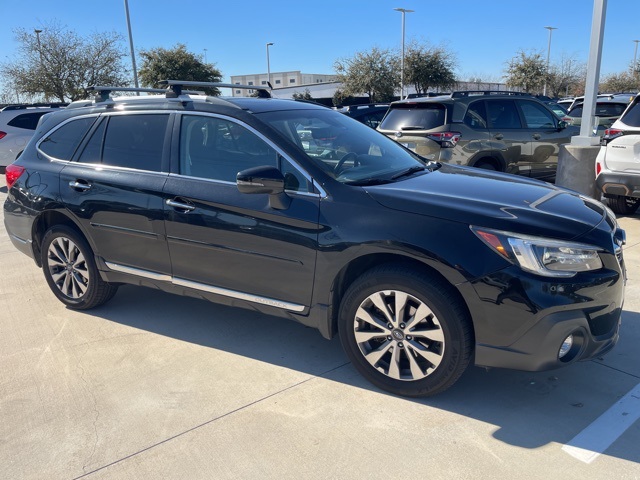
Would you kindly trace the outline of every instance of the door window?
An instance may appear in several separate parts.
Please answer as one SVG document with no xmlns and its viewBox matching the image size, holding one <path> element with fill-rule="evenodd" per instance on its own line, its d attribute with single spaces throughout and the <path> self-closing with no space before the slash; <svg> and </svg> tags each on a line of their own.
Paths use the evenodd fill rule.
<svg viewBox="0 0 640 480">
<path fill-rule="evenodd" d="M 489 121 L 490 120 L 492 129 L 520 129 L 522 126 L 515 104 L 513 100 L 496 100 L 487 101 Z"/>
<path fill-rule="evenodd" d="M 542 106 L 532 102 L 521 102 L 520 105 L 525 121 L 527 128 L 534 129 L 551 129 L 556 127 L 552 113 L 547 110 Z"/>
<path fill-rule="evenodd" d="M 38 147 L 40 150 L 51 157 L 62 160 L 70 160 L 81 141 L 86 134 L 97 117 L 86 117 L 84 118 L 76 119 L 68 122 L 45 137 L 40 143 Z"/>
<path fill-rule="evenodd" d="M 481 129 L 487 129 L 486 114 L 486 110 L 485 106 L 484 101 L 479 101 L 471 104 L 468 108 L 463 121 L 467 125 L 472 128 Z"/>
</svg>

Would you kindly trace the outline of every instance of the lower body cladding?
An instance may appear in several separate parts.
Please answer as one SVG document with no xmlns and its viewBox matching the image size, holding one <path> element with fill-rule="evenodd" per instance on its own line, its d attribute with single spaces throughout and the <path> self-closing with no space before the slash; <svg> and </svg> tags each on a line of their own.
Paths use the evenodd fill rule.
<svg viewBox="0 0 640 480">
<path fill-rule="evenodd" d="M 475 365 L 487 367 L 498 367 L 528 371 L 539 371 L 558 368 L 577 361 L 590 359 L 602 355 L 612 349 L 618 340 L 624 295 L 624 277 L 622 269 L 613 255 L 606 255 L 605 268 L 595 272 L 581 273 L 571 278 L 548 278 L 527 274 L 514 266 L 472 282 L 472 288 L 477 297 L 469 306 L 473 320 L 476 336 Z"/>
</svg>

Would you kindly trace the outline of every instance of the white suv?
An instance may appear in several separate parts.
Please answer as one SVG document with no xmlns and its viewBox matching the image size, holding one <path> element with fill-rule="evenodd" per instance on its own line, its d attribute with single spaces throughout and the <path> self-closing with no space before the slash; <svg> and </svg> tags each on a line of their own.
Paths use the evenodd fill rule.
<svg viewBox="0 0 640 480">
<path fill-rule="evenodd" d="M 10 105 L 0 110 L 0 168 L 4 168 L 13 162 L 22 151 L 33 135 L 39 120 L 43 115 L 64 106 L 64 104 L 47 104 L 46 106 L 42 105 Z"/>
<path fill-rule="evenodd" d="M 640 205 L 640 94 L 629 105 L 620 118 L 613 123 L 611 127 L 606 130 L 602 140 L 602 145 L 596 160 L 596 184 L 605 196 L 610 207 L 618 214 L 629 215 L 634 213 Z"/>
</svg>

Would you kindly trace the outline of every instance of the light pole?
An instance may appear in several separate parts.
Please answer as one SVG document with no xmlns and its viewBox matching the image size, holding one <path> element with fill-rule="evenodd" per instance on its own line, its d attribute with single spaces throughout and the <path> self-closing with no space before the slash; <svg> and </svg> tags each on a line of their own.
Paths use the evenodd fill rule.
<svg viewBox="0 0 640 480">
<path fill-rule="evenodd" d="M 550 50 L 551 47 L 552 31 L 558 28 L 555 27 L 547 26 L 543 27 L 549 30 L 548 47 L 546 65 L 546 70 L 544 86 L 543 95 L 546 96 L 547 90 L 547 80 L 549 73 Z"/>
<path fill-rule="evenodd" d="M 138 76 L 137 71 L 135 59 L 134 46 L 129 13 L 128 0 L 124 0 L 124 2 L 128 32 L 130 47 L 132 63 L 134 78 L 134 83 L 136 88 L 139 88 Z M 135 93 L 139 96 L 139 91 Z"/>
<path fill-rule="evenodd" d="M 401 67 L 401 83 L 400 96 L 400 100 L 402 100 L 404 95 L 404 68 L 405 46 L 405 13 L 414 13 L 414 10 L 407 9 L 401 8 L 394 8 L 394 10 L 402 13 L 402 44 Z"/>
<path fill-rule="evenodd" d="M 207 48 L 202 49 L 204 50 L 204 59 L 206 65 L 207 63 Z"/>
<path fill-rule="evenodd" d="M 37 39 L 38 48 L 40 63 L 40 68 L 42 72 L 42 75 L 44 75 L 44 69 L 42 52 L 40 38 L 40 33 L 42 33 L 42 29 L 34 29 Z M 46 92 L 42 92 L 44 93 L 44 98 L 45 102 L 48 101 L 48 96 Z"/>
<path fill-rule="evenodd" d="M 266 50 L 267 66 L 268 82 L 269 86 L 271 86 L 271 82 L 270 65 L 269 51 L 269 47 L 274 45 L 274 43 L 270 42 L 266 44 Z"/>
<path fill-rule="evenodd" d="M 633 40 L 634 43 L 635 41 L 634 58 L 632 66 L 632 75 L 635 77 L 637 74 L 637 64 L 636 66 L 637 56 L 638 44 L 640 41 L 640 40 Z"/>
</svg>

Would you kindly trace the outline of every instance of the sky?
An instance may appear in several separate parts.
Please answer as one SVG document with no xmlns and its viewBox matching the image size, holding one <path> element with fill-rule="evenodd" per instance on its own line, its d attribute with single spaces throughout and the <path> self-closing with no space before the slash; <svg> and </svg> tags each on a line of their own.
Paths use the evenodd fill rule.
<svg viewBox="0 0 640 480">
<path fill-rule="evenodd" d="M 541 53 L 546 60 L 550 32 L 544 26 L 557 27 L 552 33 L 550 63 L 559 62 L 563 55 L 585 63 L 588 57 L 594 0 L 459 0 L 455 1 L 413 0 L 280 0 L 201 1 L 128 0 L 135 52 L 158 47 L 171 48 L 178 43 L 184 43 L 190 52 L 203 56 L 221 71 L 226 82 L 233 76 L 267 72 L 266 43 L 275 43 L 269 49 L 271 72 L 299 70 L 304 73 L 333 74 L 335 61 L 375 47 L 400 50 L 402 42 L 402 14 L 393 10 L 397 7 L 414 10 L 405 16 L 405 45 L 412 40 L 444 47 L 453 52 L 457 60 L 456 73 L 461 81 L 473 76 L 489 81 L 502 81 L 507 61 L 521 50 Z M 18 48 L 13 34 L 16 28 L 41 29 L 54 20 L 83 36 L 98 31 L 114 31 L 120 33 L 128 50 L 128 37 L 124 0 L 101 0 L 97 2 L 74 0 L 0 0 L 2 27 L 0 31 L 0 63 L 14 60 Z M 638 0 L 608 0 L 600 77 L 630 68 L 640 34 L 640 25 L 637 20 Z"/>
</svg>

